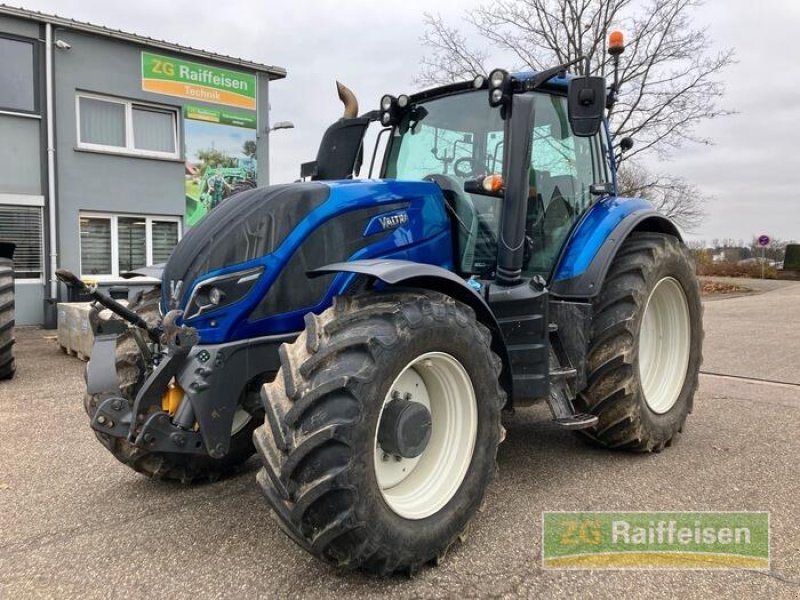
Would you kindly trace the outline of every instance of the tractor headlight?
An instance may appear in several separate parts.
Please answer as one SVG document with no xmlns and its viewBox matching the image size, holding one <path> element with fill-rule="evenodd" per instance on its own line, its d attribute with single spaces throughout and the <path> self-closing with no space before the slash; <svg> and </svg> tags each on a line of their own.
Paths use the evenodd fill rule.
<svg viewBox="0 0 800 600">
<path fill-rule="evenodd" d="M 403 94 L 397 97 L 387 94 L 381 97 L 380 106 L 380 115 L 379 119 L 381 124 L 386 127 L 394 126 L 399 124 L 409 110 L 412 110 L 410 96 Z"/>
<path fill-rule="evenodd" d="M 214 286 L 216 287 L 212 287 L 208 294 L 208 299 L 210 303 L 216 306 L 221 305 L 225 298 L 225 292 L 221 288 Z"/>
<path fill-rule="evenodd" d="M 508 103 L 511 99 L 513 84 L 512 80 L 508 72 L 502 69 L 494 69 L 489 76 L 489 102 L 491 107 L 497 107 Z"/>
<path fill-rule="evenodd" d="M 184 317 L 187 320 L 234 303 L 243 298 L 248 294 L 263 272 L 263 267 L 258 267 L 207 279 L 196 285 L 188 302 Z"/>
<path fill-rule="evenodd" d="M 490 84 L 492 88 L 498 88 L 502 86 L 505 80 L 506 74 L 504 70 L 500 69 L 496 69 L 491 73 L 490 78 Z"/>
<path fill-rule="evenodd" d="M 389 111 L 392 107 L 394 100 L 392 96 L 387 94 L 382 97 L 380 103 L 380 109 L 385 112 Z"/>
</svg>

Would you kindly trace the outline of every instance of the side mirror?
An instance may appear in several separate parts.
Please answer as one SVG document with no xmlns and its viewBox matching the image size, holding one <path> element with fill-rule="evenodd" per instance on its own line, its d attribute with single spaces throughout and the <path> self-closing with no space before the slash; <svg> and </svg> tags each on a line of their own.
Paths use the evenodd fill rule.
<svg viewBox="0 0 800 600">
<path fill-rule="evenodd" d="M 569 81 L 568 92 L 568 113 L 571 126 L 574 135 L 580 137 L 590 137 L 597 134 L 602 124 L 606 102 L 606 80 L 602 77 L 577 77 Z"/>
</svg>

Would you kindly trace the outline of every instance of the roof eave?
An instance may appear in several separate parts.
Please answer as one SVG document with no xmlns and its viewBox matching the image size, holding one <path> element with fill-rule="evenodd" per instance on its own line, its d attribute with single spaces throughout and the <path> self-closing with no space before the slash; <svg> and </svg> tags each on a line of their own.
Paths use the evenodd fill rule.
<svg viewBox="0 0 800 600">
<path fill-rule="evenodd" d="M 224 55 L 135 34 L 102 26 L 21 8 L 0 4 L 0 15 L 4 15 L 44 23 L 48 23 L 54 26 L 122 40 L 139 45 L 161 49 L 181 54 L 214 61 L 228 65 L 233 65 L 249 70 L 267 74 L 270 80 L 284 79 L 287 75 L 286 68 L 258 63 L 235 57 Z"/>
</svg>

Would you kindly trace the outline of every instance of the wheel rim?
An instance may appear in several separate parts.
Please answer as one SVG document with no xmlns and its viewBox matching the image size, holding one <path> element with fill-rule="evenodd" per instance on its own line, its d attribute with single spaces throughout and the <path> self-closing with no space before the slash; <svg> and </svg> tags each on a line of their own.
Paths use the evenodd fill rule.
<svg viewBox="0 0 800 600">
<path fill-rule="evenodd" d="M 665 277 L 658 282 L 651 292 L 646 305 L 639 336 L 639 370 L 640 380 L 646 403 L 653 412 L 660 414 L 668 412 L 676 403 L 683 387 L 688 367 L 691 338 L 691 327 L 688 303 L 682 287 L 675 278 Z"/>
<path fill-rule="evenodd" d="M 422 354 L 404 367 L 392 384 L 384 400 L 377 423 L 381 423 L 385 406 L 396 397 L 411 394 L 412 400 L 426 406 L 431 414 L 431 437 L 421 455 L 413 459 L 391 456 L 384 452 L 378 442 L 377 426 L 374 443 L 374 468 L 379 487 L 385 501 L 396 514 L 408 519 L 423 519 L 441 510 L 454 496 L 464 479 L 472 459 L 477 433 L 478 418 L 475 392 L 470 378 L 462 364 L 451 355 L 439 352 Z"/>
</svg>

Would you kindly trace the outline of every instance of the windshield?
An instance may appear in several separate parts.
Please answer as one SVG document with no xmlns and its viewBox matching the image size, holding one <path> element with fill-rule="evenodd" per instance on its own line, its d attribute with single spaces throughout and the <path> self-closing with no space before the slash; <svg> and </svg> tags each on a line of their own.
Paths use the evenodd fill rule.
<svg viewBox="0 0 800 600">
<path fill-rule="evenodd" d="M 490 276 L 494 268 L 502 199 L 498 197 L 464 192 L 464 181 L 503 171 L 503 149 L 504 125 L 499 108 L 489 107 L 486 90 L 477 90 L 433 99 L 419 104 L 416 111 L 411 111 L 393 132 L 384 176 L 389 178 L 436 181 L 442 188 L 456 226 L 458 243 L 457 269 L 463 274 Z M 599 134 L 591 138 L 574 137 L 568 121 L 566 97 L 536 92 L 535 97 L 535 116 L 532 144 L 529 198 L 526 219 L 527 248 L 524 266 L 525 275 L 541 274 L 547 279 L 573 226 L 593 201 L 589 186 L 607 181 L 607 172 Z"/>
</svg>

